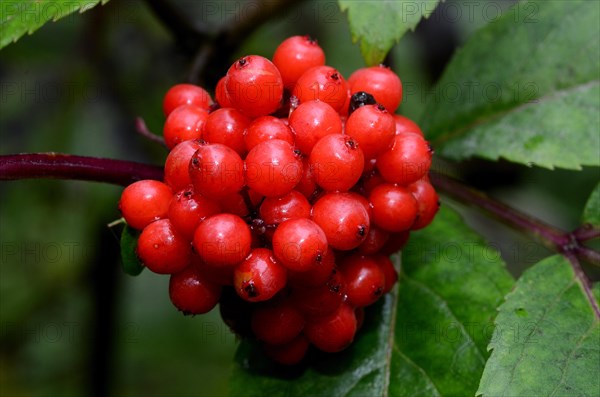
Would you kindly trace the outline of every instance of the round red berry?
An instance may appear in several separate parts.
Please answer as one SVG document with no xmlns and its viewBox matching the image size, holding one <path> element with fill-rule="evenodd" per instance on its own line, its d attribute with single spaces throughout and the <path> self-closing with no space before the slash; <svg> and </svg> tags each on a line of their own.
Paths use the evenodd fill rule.
<svg viewBox="0 0 600 397">
<path fill-rule="evenodd" d="M 339 267 L 346 281 L 346 291 L 349 303 L 356 306 L 362 307 L 370 305 L 377 301 L 383 294 L 385 286 L 385 275 L 375 260 L 367 256 L 351 255 L 342 260 Z"/>
<path fill-rule="evenodd" d="M 410 229 L 416 218 L 418 207 L 417 202 L 411 193 L 407 188 L 390 184 L 381 184 L 373 189 L 369 196 L 369 199 L 372 205 L 373 223 L 381 228 L 390 232 L 400 232 Z"/>
<path fill-rule="evenodd" d="M 324 52 L 315 40 L 307 36 L 292 36 L 280 43 L 273 56 L 273 62 L 280 71 L 283 81 L 285 87 L 291 89 L 304 72 L 313 67 L 320 66 L 325 64 L 325 56 Z"/>
<path fill-rule="evenodd" d="M 240 156 L 232 149 L 222 144 L 211 144 L 203 143 L 193 156 L 189 165 L 189 174 L 196 192 L 197 192 L 208 198 L 215 199 L 220 199 L 229 195 L 239 192 L 242 188 L 244 184 L 244 163 Z"/>
<path fill-rule="evenodd" d="M 345 133 L 355 139 L 358 143 L 363 151 L 365 158 L 370 159 L 375 158 L 390 148 L 393 142 L 395 134 L 395 124 L 394 119 L 382 105 L 366 105 L 357 109 L 349 116 L 345 126 Z"/>
<path fill-rule="evenodd" d="M 183 105 L 193 105 L 208 110 L 211 105 L 212 101 L 207 91 L 198 86 L 190 84 L 178 84 L 171 87 L 167 92 L 163 100 L 163 110 L 166 117 L 175 109 Z"/>
<path fill-rule="evenodd" d="M 273 238 L 273 250 L 276 258 L 285 266 L 291 270 L 298 271 L 307 271 L 319 266 L 328 250 L 328 245 L 326 236 L 322 229 L 312 220 L 304 218 L 297 218 L 288 220 L 280 224 L 275 231 Z"/>
<path fill-rule="evenodd" d="M 156 220 L 166 218 L 170 202 L 173 194 L 169 186 L 161 182 L 154 180 L 142 180 L 133 183 L 125 188 L 122 193 L 119 203 L 119 208 L 128 225 L 138 230 L 142 230 L 147 225 Z"/>
<path fill-rule="evenodd" d="M 368 213 L 363 204 L 350 193 L 328 193 L 321 197 L 317 201 L 313 206 L 313 219 L 323 230 L 327 238 L 328 243 L 333 247 L 340 250 L 349 250 L 358 247 L 366 238 L 368 234 L 370 222 Z"/>
<path fill-rule="evenodd" d="M 173 110 L 169 115 L 164 125 L 163 132 L 165 143 L 169 149 L 173 149 L 179 143 L 189 140 L 200 139 L 202 136 L 205 124 L 209 114 L 207 110 L 193 105 L 183 105 Z"/>
<path fill-rule="evenodd" d="M 201 146 L 200 142 L 196 140 L 189 140 L 180 143 L 170 151 L 166 159 L 164 169 L 164 182 L 168 185 L 175 191 L 181 190 L 189 186 L 192 182 L 189 173 L 189 164 L 193 155 Z"/>
<path fill-rule="evenodd" d="M 274 345 L 282 345 L 290 342 L 298 336 L 304 327 L 305 321 L 301 313 L 287 299 L 281 301 L 259 307 L 252 312 L 251 326 L 256 338 L 269 344 Z"/>
<path fill-rule="evenodd" d="M 297 148 L 305 155 L 309 155 L 317 141 L 324 136 L 331 134 L 342 134 L 342 123 L 339 114 L 331 106 L 324 102 L 320 101 L 308 101 L 299 105 L 291 114 L 289 118 L 289 125 L 295 136 L 295 143 Z"/>
<path fill-rule="evenodd" d="M 346 135 L 336 134 L 332 134 L 323 137 L 316 143 L 309 157 L 309 163 L 313 170 L 317 184 L 327 191 L 346 191 L 352 188 L 360 178 L 363 172 L 364 164 L 364 158 L 363 153 L 359 145 L 353 138 Z"/>
<path fill-rule="evenodd" d="M 234 286 L 239 296 L 248 301 L 253 302 L 265 301 L 270 299 L 286 285 L 287 277 L 287 270 L 277 262 L 273 255 L 273 251 L 265 248 L 254 248 L 244 261 L 237 265 L 234 271 Z"/>
<path fill-rule="evenodd" d="M 171 275 L 169 282 L 169 293 L 170 299 L 175 307 L 186 315 L 204 314 L 212 310 L 218 303 L 221 293 L 221 286 L 213 283 L 194 266 L 189 266 L 181 271 Z"/>
<path fill-rule="evenodd" d="M 143 230 L 138 240 L 136 251 L 143 264 L 154 273 L 165 274 L 172 274 L 180 271 L 190 264 L 192 251 L 190 242 L 182 235 L 175 230 L 168 219 L 161 219 L 146 226 Z"/>
<path fill-rule="evenodd" d="M 431 165 L 432 150 L 428 143 L 422 137 L 417 134 L 411 133 L 404 133 L 395 136 L 392 148 L 380 155 L 377 159 L 377 169 L 385 180 L 392 183 L 396 183 L 405 186 L 418 180 L 427 174 Z"/>
<path fill-rule="evenodd" d="M 299 155 L 289 143 L 285 141 L 277 139 L 273 139 L 261 143 L 254 147 L 248 154 L 245 161 L 246 173 L 246 182 L 247 186 L 266 197 L 279 196 L 289 193 L 300 180 L 303 172 L 302 163 Z"/>
<path fill-rule="evenodd" d="M 294 145 L 294 135 L 286 122 L 281 119 L 271 116 L 263 116 L 253 120 L 244 133 L 244 139 L 247 151 L 250 150 L 260 143 L 272 139 L 279 139 L 288 142 L 290 145 Z"/>
<path fill-rule="evenodd" d="M 339 71 L 332 67 L 323 65 L 325 66 L 318 66 L 308 69 L 297 81 L 292 92 L 293 95 L 302 103 L 313 100 L 319 100 L 328 103 L 337 112 L 342 111 L 349 94 L 349 88 L 347 83 Z"/>
<path fill-rule="evenodd" d="M 239 263 L 250 253 L 252 237 L 250 229 L 246 223 L 238 216 L 230 214 L 218 214 L 210 217 L 201 222 L 194 233 L 193 245 L 197 254 L 208 264 L 214 266 L 233 266 Z"/>
<path fill-rule="evenodd" d="M 208 217 L 219 213 L 221 209 L 219 205 L 216 201 L 210 200 L 194 192 L 193 188 L 190 186 L 186 189 L 184 189 L 175 194 L 169 206 L 168 217 L 176 231 L 180 233 L 190 241 L 192 240 L 196 229 L 202 220 Z"/>
<path fill-rule="evenodd" d="M 281 105 L 283 94 L 283 83 L 280 72 L 274 64 L 266 58 L 256 55 L 249 55 L 239 59 L 229 68 L 225 84 L 227 96 L 232 106 L 247 116 L 253 118 L 270 114 L 276 111 Z"/>
</svg>

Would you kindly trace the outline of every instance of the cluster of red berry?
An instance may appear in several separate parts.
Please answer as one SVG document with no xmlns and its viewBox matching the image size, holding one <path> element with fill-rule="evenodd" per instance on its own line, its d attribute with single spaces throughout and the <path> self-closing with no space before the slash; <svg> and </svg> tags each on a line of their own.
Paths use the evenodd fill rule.
<svg viewBox="0 0 600 397">
<path fill-rule="evenodd" d="M 406 244 L 410 230 L 421 229 L 431 222 L 439 206 L 437 194 L 427 179 L 433 153 L 417 124 L 394 113 L 401 101 L 402 89 L 400 77 L 384 66 L 363 68 L 353 73 L 347 82 L 335 68 L 326 65 L 323 50 L 309 37 L 295 36 L 282 41 L 271 61 L 255 54 L 238 59 L 216 86 L 215 103 L 203 88 L 185 83 L 171 87 L 164 99 L 164 139 L 171 151 L 166 159 L 164 182 L 143 179 L 125 188 L 119 207 L 128 225 L 141 231 L 136 251 L 143 264 L 155 273 L 170 274 L 169 295 L 174 305 L 186 314 L 207 313 L 220 302 L 221 315 L 237 333 L 249 332 L 262 342 L 268 355 L 280 363 L 292 364 L 302 360 L 310 344 L 326 352 L 339 352 L 351 343 L 363 317 L 363 308 L 372 304 L 392 288 L 398 276 L 388 256 Z"/>
</svg>

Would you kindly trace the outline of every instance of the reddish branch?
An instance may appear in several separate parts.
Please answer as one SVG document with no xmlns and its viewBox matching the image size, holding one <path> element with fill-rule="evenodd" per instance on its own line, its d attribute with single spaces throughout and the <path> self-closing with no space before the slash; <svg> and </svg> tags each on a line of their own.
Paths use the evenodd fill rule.
<svg viewBox="0 0 600 397">
<path fill-rule="evenodd" d="M 463 203 L 477 207 L 484 210 L 500 221 L 516 230 L 527 234 L 551 249 L 565 256 L 571 265 L 597 317 L 600 318 L 600 309 L 593 295 L 590 282 L 580 266 L 579 258 L 596 266 L 600 266 L 600 253 L 583 245 L 582 242 L 598 236 L 598 229 L 586 225 L 570 233 L 556 228 L 493 199 L 481 192 L 471 188 L 452 178 L 432 171 L 430 175 L 432 183 L 442 192 L 452 198 Z"/>
<path fill-rule="evenodd" d="M 142 179 L 154 179 L 161 180 L 163 176 L 163 171 L 161 167 L 129 161 L 54 153 L 33 153 L 31 154 L 20 154 L 0 156 L 0 180 L 13 180 L 39 178 L 80 180 L 102 182 L 125 186 Z"/>
</svg>

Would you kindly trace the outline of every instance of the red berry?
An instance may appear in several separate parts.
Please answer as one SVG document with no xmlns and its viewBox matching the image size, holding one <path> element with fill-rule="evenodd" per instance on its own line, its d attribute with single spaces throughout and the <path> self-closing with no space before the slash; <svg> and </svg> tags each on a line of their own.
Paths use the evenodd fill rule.
<svg viewBox="0 0 600 397">
<path fill-rule="evenodd" d="M 369 196 L 369 199 L 372 205 L 373 219 L 373 223 L 385 230 L 392 232 L 400 232 L 410 229 L 416 218 L 418 208 L 417 203 L 410 191 L 406 188 L 389 184 L 382 184 L 373 189 Z"/>
<path fill-rule="evenodd" d="M 278 139 L 286 141 L 291 145 L 294 145 L 294 135 L 286 123 L 281 119 L 271 116 L 263 116 L 253 120 L 244 133 L 244 137 L 246 148 L 249 151 L 261 142 L 272 139 Z"/>
<path fill-rule="evenodd" d="M 319 100 L 327 103 L 333 107 L 337 113 L 342 111 L 348 96 L 349 88 L 347 83 L 339 71 L 330 66 L 317 66 L 307 70 L 297 81 L 292 93 L 301 103 L 313 100 Z"/>
<path fill-rule="evenodd" d="M 165 95 L 163 102 L 163 110 L 166 117 L 175 109 L 183 105 L 193 105 L 208 110 L 212 102 L 209 94 L 201 87 L 190 84 L 177 84 L 170 88 Z"/>
<path fill-rule="evenodd" d="M 304 72 L 313 67 L 320 66 L 325 64 L 325 55 L 323 51 L 316 41 L 308 36 L 292 36 L 280 43 L 273 56 L 273 62 L 280 71 L 283 81 L 285 87 L 291 89 Z"/>
<path fill-rule="evenodd" d="M 339 114 L 331 106 L 324 102 L 320 101 L 308 101 L 301 104 L 290 114 L 289 121 L 289 125 L 295 136 L 295 143 L 297 148 L 305 155 L 309 155 L 317 141 L 324 136 L 331 134 L 342 134 L 342 123 Z"/>
<path fill-rule="evenodd" d="M 287 277 L 286 269 L 276 261 L 271 250 L 264 248 L 254 248 L 245 260 L 236 266 L 234 273 L 234 286 L 239 296 L 248 301 L 253 302 L 265 301 L 270 299 L 286 285 Z"/>
<path fill-rule="evenodd" d="M 312 218 L 322 228 L 330 245 L 336 249 L 345 250 L 356 248 L 366 239 L 369 229 L 369 216 L 363 204 L 349 193 L 328 193 L 323 196 L 314 204 Z"/>
<path fill-rule="evenodd" d="M 221 293 L 221 286 L 213 283 L 194 266 L 189 266 L 179 272 L 171 275 L 169 283 L 169 294 L 171 301 L 175 307 L 186 315 L 204 314 L 212 310 L 218 303 Z"/>
<path fill-rule="evenodd" d="M 164 125 L 163 132 L 165 143 L 169 149 L 173 149 L 177 144 L 189 140 L 201 139 L 205 124 L 209 114 L 206 109 L 191 105 L 183 105 L 173 110 L 169 115 Z"/>
<path fill-rule="evenodd" d="M 309 157 L 309 163 L 313 170 L 317 184 L 327 191 L 346 191 L 353 187 L 360 178 L 363 172 L 364 164 L 364 158 L 363 153 L 357 142 L 347 135 L 335 134 L 331 134 L 323 137 L 316 143 Z"/>
<path fill-rule="evenodd" d="M 246 129 L 252 121 L 234 108 L 220 108 L 211 113 L 205 123 L 203 135 L 203 140 L 210 143 L 217 143 L 225 145 L 236 151 L 242 158 L 246 153 L 246 146 L 244 140 L 244 133 Z"/>
<path fill-rule="evenodd" d="M 279 71 L 275 65 L 266 58 L 256 55 L 251 55 L 240 58 L 229 69 L 227 73 L 227 78 L 225 83 L 227 95 L 231 104 L 242 113 L 249 117 L 254 118 L 272 113 L 278 109 L 281 105 L 283 94 L 283 82 Z"/>
<path fill-rule="evenodd" d="M 201 222 L 195 232 L 193 242 L 196 253 L 208 264 L 214 266 L 233 266 L 241 262 L 250 252 L 251 242 L 252 238 L 250 229 L 246 223 L 238 216 L 230 214 L 218 214 L 210 217 Z"/>
<path fill-rule="evenodd" d="M 192 252 L 190 242 L 182 235 L 175 230 L 168 219 L 162 219 L 149 224 L 145 227 L 140 235 L 137 245 L 137 254 L 144 265 L 154 273 L 165 274 L 172 274 L 180 271 L 190 264 Z"/>
<path fill-rule="evenodd" d="M 280 224 L 275 231 L 273 238 L 273 249 L 275 257 L 285 266 L 291 270 L 298 271 L 307 271 L 319 266 L 328 248 L 327 239 L 322 229 L 314 222 L 309 219 L 302 218 L 288 220 Z"/>
<path fill-rule="evenodd" d="M 358 143 L 363 151 L 365 158 L 370 159 L 375 158 L 390 148 L 393 142 L 395 134 L 395 124 L 394 119 L 390 113 L 381 105 L 365 105 L 355 110 L 348 118 L 345 128 L 345 133 L 355 139 Z"/>
<path fill-rule="evenodd" d="M 181 190 L 187 187 L 192 183 L 189 174 L 189 164 L 193 155 L 201 146 L 200 142 L 195 140 L 189 140 L 180 143 L 170 151 L 166 159 L 164 169 L 164 182 L 168 185 L 175 191 Z"/>
<path fill-rule="evenodd" d="M 122 193 L 119 203 L 119 208 L 128 225 L 138 230 L 141 230 L 152 222 L 161 219 L 166 218 L 170 202 L 173 194 L 169 186 L 161 182 L 154 180 L 142 180 L 133 183 L 125 188 Z"/>
<path fill-rule="evenodd" d="M 433 186 L 425 179 L 421 179 L 409 185 L 408 190 L 412 193 L 416 200 L 418 205 L 417 218 L 411 228 L 413 230 L 417 230 L 422 229 L 429 225 L 433 220 L 440 206 L 439 198 Z"/>
<path fill-rule="evenodd" d="M 190 185 L 187 189 L 181 190 L 172 198 L 169 208 L 168 217 L 176 231 L 180 233 L 190 241 L 192 240 L 196 229 L 200 222 L 207 217 L 219 213 L 221 209 L 218 203 L 201 196 L 201 195 L 194 193 L 193 189 Z"/>
<path fill-rule="evenodd" d="M 362 307 L 370 305 L 377 301 L 383 294 L 385 283 L 385 275 L 375 260 L 367 256 L 352 255 L 343 259 L 340 264 L 339 269 L 342 273 L 346 282 L 346 291 L 349 303 L 353 305 Z"/>
<path fill-rule="evenodd" d="M 357 323 L 354 308 L 349 305 L 344 303 L 334 312 L 326 316 L 321 317 L 307 323 L 304 332 L 311 343 L 321 350 L 327 352 L 338 352 L 348 347 L 353 341 L 357 328 Z"/>
<path fill-rule="evenodd" d="M 290 342 L 282 345 L 273 345 L 265 344 L 263 348 L 266 355 L 276 362 L 283 365 L 294 365 L 299 363 L 305 356 L 310 343 L 303 333 Z"/>
<path fill-rule="evenodd" d="M 404 116 L 396 114 L 394 114 L 395 126 L 396 135 L 403 133 L 416 133 L 422 136 L 424 135 L 420 128 L 415 122 Z"/>
<path fill-rule="evenodd" d="M 349 85 L 352 93 L 363 91 L 369 93 L 374 96 L 375 100 L 383 105 L 390 113 L 394 113 L 400 104 L 402 99 L 402 85 L 399 77 L 386 66 L 380 65 L 356 70 L 347 81 Z"/>
<path fill-rule="evenodd" d="M 197 192 L 208 198 L 215 199 L 220 199 L 229 195 L 234 194 L 240 191 L 244 184 L 244 165 L 243 161 L 235 151 L 225 145 L 219 144 L 208 144 L 204 143 L 195 153 L 190 161 L 189 170 L 189 174 L 196 192 Z"/>
<path fill-rule="evenodd" d="M 304 327 L 305 322 L 301 313 L 291 304 L 289 300 L 283 300 L 283 301 L 259 307 L 252 312 L 251 326 L 257 339 L 261 340 L 271 345 L 282 345 L 290 342 L 298 336 Z"/>
<path fill-rule="evenodd" d="M 289 219 L 302 218 L 310 218 L 311 210 L 311 206 L 306 197 L 296 190 L 293 190 L 286 195 L 275 197 L 266 197 L 259 208 L 260 218 L 268 225 L 277 225 Z"/>
<path fill-rule="evenodd" d="M 277 139 L 273 139 L 261 143 L 254 147 L 248 154 L 245 161 L 246 171 L 246 182 L 247 186 L 266 197 L 279 196 L 289 193 L 300 180 L 303 172 L 301 159 L 292 146 L 287 142 Z"/>
<path fill-rule="evenodd" d="M 392 148 L 380 155 L 377 159 L 377 169 L 385 180 L 392 183 L 396 183 L 405 186 L 416 181 L 426 175 L 431 165 L 432 151 L 427 142 L 419 135 L 412 133 L 405 133 L 395 136 Z"/>
</svg>

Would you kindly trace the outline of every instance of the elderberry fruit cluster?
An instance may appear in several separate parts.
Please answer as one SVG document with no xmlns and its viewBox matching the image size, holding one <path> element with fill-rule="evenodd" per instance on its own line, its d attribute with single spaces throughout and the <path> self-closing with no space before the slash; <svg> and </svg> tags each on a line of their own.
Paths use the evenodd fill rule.
<svg viewBox="0 0 600 397">
<path fill-rule="evenodd" d="M 168 90 L 164 99 L 164 139 L 170 150 L 164 166 L 164 181 L 144 180 L 131 184 L 123 192 L 118 206 L 129 226 L 141 231 L 136 252 L 142 263 L 154 273 L 170 275 L 169 293 L 172 303 L 185 314 L 204 314 L 220 303 L 220 311 L 227 324 L 238 334 L 249 334 L 261 341 L 268 356 L 282 364 L 295 364 L 303 358 L 310 345 L 327 352 L 339 352 L 351 344 L 364 316 L 363 308 L 374 303 L 392 288 L 398 277 L 389 256 L 403 247 L 412 231 L 429 225 L 438 209 L 438 196 L 427 178 L 433 152 L 416 123 L 395 113 L 402 99 L 401 79 L 386 66 L 359 68 L 346 80 L 335 68 L 325 65 L 324 51 L 310 37 L 294 36 L 282 41 L 271 60 L 257 55 L 247 55 L 234 62 L 215 88 L 215 102 L 202 87 L 181 83 Z"/>
</svg>

